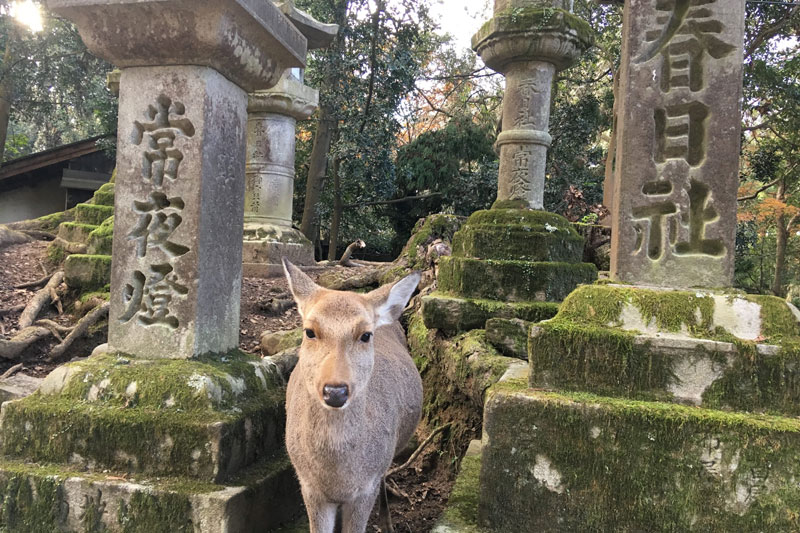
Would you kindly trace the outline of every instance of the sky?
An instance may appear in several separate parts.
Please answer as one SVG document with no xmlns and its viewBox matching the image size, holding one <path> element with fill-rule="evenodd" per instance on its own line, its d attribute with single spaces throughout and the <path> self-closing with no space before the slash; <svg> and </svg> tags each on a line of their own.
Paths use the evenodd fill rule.
<svg viewBox="0 0 800 533">
<path fill-rule="evenodd" d="M 433 19 L 441 25 L 440 32 L 449 33 L 453 36 L 456 44 L 459 48 L 470 48 L 470 39 L 486 21 L 490 19 L 493 2 L 492 0 L 432 0 L 432 7 L 431 14 Z"/>
</svg>

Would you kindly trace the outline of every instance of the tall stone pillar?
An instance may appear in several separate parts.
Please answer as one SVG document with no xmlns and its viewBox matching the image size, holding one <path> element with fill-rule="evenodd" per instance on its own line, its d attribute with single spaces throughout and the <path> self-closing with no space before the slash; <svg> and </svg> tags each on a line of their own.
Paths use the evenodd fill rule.
<svg viewBox="0 0 800 533">
<path fill-rule="evenodd" d="M 247 128 L 248 144 L 247 153 L 243 258 L 245 275 L 258 275 L 266 272 L 266 265 L 280 265 L 281 257 L 285 256 L 295 264 L 304 265 L 315 263 L 313 246 L 300 231 L 292 228 L 292 207 L 295 173 L 295 150 L 296 122 L 308 118 L 316 108 L 318 100 L 318 92 L 304 84 L 287 71 L 275 87 L 249 95 Z"/>
<path fill-rule="evenodd" d="M 568 67 L 592 42 L 592 32 L 587 23 L 569 12 L 572 3 L 562 0 L 496 0 L 494 15 L 472 39 L 473 46 L 488 66 L 506 76 L 502 128 L 496 143 L 500 158 L 497 198 L 491 210 L 474 212 L 453 238 L 453 256 L 441 259 L 438 281 L 439 292 L 423 298 L 423 313 L 428 327 L 449 330 L 483 328 L 488 318 L 518 318 L 535 321 L 552 316 L 557 306 L 578 284 L 592 282 L 597 276 L 595 265 L 582 263 L 583 239 L 563 216 L 542 211 L 546 157 L 551 138 L 548 132 L 552 84 L 557 71 Z M 493 300 L 493 305 L 486 305 L 485 300 Z"/>
<path fill-rule="evenodd" d="M 75 23 L 89 50 L 121 68 L 108 351 L 61 367 L 48 376 L 36 396 L 3 405 L 1 419 L 0 500 L 17 502 L 17 486 L 36 487 L 11 523 L 0 518 L 1 530 L 76 531 L 174 531 L 255 533 L 273 528 L 301 508 L 292 469 L 282 453 L 284 419 L 281 378 L 258 358 L 238 351 L 246 130 L 248 94 L 275 85 L 287 68 L 304 66 L 306 39 L 272 3 L 261 0 L 50 0 L 47 6 Z M 54 465 L 46 474 L 24 465 L 44 462 Z M 38 509 L 61 509 L 55 514 Z"/>
<path fill-rule="evenodd" d="M 296 265 L 310 265 L 315 263 L 313 244 L 298 230 L 292 228 L 292 207 L 295 172 L 295 121 L 308 119 L 318 105 L 318 91 L 303 84 L 301 69 L 286 70 L 276 87 L 249 95 L 248 114 L 244 241 L 243 250 L 243 268 L 245 276 L 263 277 L 282 273 L 281 258 L 286 257 Z M 275 3 L 308 41 L 308 49 L 324 48 L 330 44 L 338 31 L 338 25 L 322 23 L 295 7 L 293 0 Z"/>
</svg>

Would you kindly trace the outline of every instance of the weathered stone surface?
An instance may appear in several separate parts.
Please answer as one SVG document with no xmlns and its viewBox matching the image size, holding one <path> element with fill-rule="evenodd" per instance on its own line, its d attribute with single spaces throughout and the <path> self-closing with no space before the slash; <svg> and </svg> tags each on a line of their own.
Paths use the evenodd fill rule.
<svg viewBox="0 0 800 533">
<path fill-rule="evenodd" d="M 206 67 L 169 67 L 129 68 L 122 72 L 119 117 L 119 142 L 117 157 L 116 206 L 109 339 L 110 348 L 146 358 L 186 358 L 207 353 L 224 353 L 238 346 L 239 306 L 241 283 L 241 222 L 243 214 L 246 93 L 214 70 Z"/>
<path fill-rule="evenodd" d="M 88 203 L 77 204 L 75 208 L 75 222 L 78 223 L 94 225 L 99 225 L 106 219 L 114 214 L 114 206 L 88 204 Z"/>
<path fill-rule="evenodd" d="M 302 499 L 293 469 L 284 454 L 265 459 L 226 485 L 191 482 L 181 478 L 142 479 L 123 481 L 126 472 L 110 472 L 100 475 L 87 474 L 76 469 L 45 467 L 9 460 L 0 462 L 0 491 L 4 496 L 4 512 L 0 516 L 0 528 L 11 533 L 41 533 L 57 531 L 68 533 L 104 532 L 113 533 L 128 533 L 135 531 L 153 533 L 258 533 L 275 530 L 279 525 L 302 513 Z"/>
<path fill-rule="evenodd" d="M 800 423 L 797 419 L 723 412 L 684 406 L 601 397 L 583 393 L 560 393 L 525 390 L 525 381 L 500 383 L 490 390 L 484 414 L 484 429 L 479 511 L 480 525 L 495 531 L 535 532 L 614 531 L 740 531 L 744 532 L 787 531 L 797 529 L 797 517 L 785 511 L 796 507 L 800 494 L 796 480 L 800 474 Z"/>
<path fill-rule="evenodd" d="M 272 332 L 268 331 L 263 332 L 260 338 L 260 350 L 263 357 L 272 356 L 286 349 L 297 347 L 301 344 L 303 336 L 303 328 L 298 328 L 293 330 Z"/>
<path fill-rule="evenodd" d="M 65 281 L 68 287 L 84 290 L 98 289 L 110 283 L 111 276 L 112 257 L 108 255 L 91 255 L 75 253 L 69 256 L 64 263 Z"/>
<path fill-rule="evenodd" d="M 619 105 L 611 265 L 612 278 L 627 282 L 676 287 L 722 287 L 732 285 L 740 134 L 740 106 L 744 20 L 744 3 L 719 1 L 669 3 L 655 0 L 628 0 L 624 9 L 623 56 L 620 71 Z"/>
<path fill-rule="evenodd" d="M 492 318 L 487 321 L 485 326 L 487 339 L 490 343 L 502 353 L 507 356 L 527 360 L 528 356 L 528 339 L 531 322 L 519 319 Z"/>
<path fill-rule="evenodd" d="M 283 379 L 272 365 L 255 358 L 231 353 L 226 362 L 208 361 L 135 360 L 112 354 L 103 354 L 60 367 L 45 379 L 38 393 L 21 400 L 4 404 L 0 416 L 1 448 L 3 455 L 33 462 L 60 464 L 92 472 L 108 469 L 150 476 L 178 476 L 211 482 L 225 481 L 245 467 L 281 449 L 285 421 Z"/>
<path fill-rule="evenodd" d="M 86 244 L 88 243 L 89 234 L 100 226 L 97 225 L 72 222 L 66 222 L 59 225 L 57 236 L 64 241 L 69 242 L 74 242 Z"/>
<path fill-rule="evenodd" d="M 498 137 L 496 145 L 500 153 L 497 201 L 518 200 L 524 202 L 525 207 L 542 210 L 547 149 L 552 139 L 548 132 L 552 81 L 556 71 L 566 68 L 592 43 L 591 30 L 585 22 L 564 10 L 564 1 L 544 2 L 533 0 L 517 2 L 496 2 L 494 8 L 494 18 L 485 24 L 472 40 L 473 47 L 489 67 L 504 74 L 506 78 L 506 89 L 504 97 L 502 131 Z"/>
<path fill-rule="evenodd" d="M 488 319 L 496 318 L 519 319 L 531 322 L 537 322 L 551 318 L 558 312 L 558 304 L 554 302 L 505 302 L 494 300 L 471 299 L 449 296 L 440 292 L 435 292 L 422 298 L 422 314 L 426 327 L 443 330 L 448 333 L 452 333 L 477 329 L 483 329 Z"/>
<path fill-rule="evenodd" d="M 229 0 L 199 3 L 192 0 L 144 1 L 139 0 L 47 0 L 48 9 L 75 22 L 89 51 L 121 68 L 160 65 L 197 65 L 211 67 L 245 90 L 252 91 L 267 88 L 275 84 L 286 69 L 305 66 L 306 39 L 272 2 L 252 0 Z M 125 98 L 121 95 L 120 101 L 123 105 Z M 124 92 L 124 78 L 121 83 Z"/>
<path fill-rule="evenodd" d="M 304 11 L 296 8 L 294 0 L 282 0 L 274 2 L 292 23 L 306 38 L 308 42 L 307 46 L 309 50 L 313 49 L 324 48 L 330 45 L 338 32 L 339 27 L 335 24 L 329 24 L 318 21 Z"/>
<path fill-rule="evenodd" d="M 10 377 L 0 381 L 0 403 L 11 400 L 15 400 L 23 398 L 35 392 L 44 378 L 38 378 L 20 373 L 18 373 Z"/>
<path fill-rule="evenodd" d="M 477 526 L 478 513 L 479 479 L 481 465 L 482 447 L 481 441 L 475 440 L 470 442 L 468 449 L 461 462 L 460 469 L 446 506 L 440 518 L 434 527 L 431 533 L 488 533 L 487 531 Z"/>
</svg>

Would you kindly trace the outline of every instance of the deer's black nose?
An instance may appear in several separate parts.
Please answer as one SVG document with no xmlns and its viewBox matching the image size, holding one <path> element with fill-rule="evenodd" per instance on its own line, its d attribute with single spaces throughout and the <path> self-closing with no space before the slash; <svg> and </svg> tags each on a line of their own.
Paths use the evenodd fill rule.
<svg viewBox="0 0 800 533">
<path fill-rule="evenodd" d="M 348 401 L 348 385 L 336 384 L 338 385 L 325 385 L 323 388 L 323 401 L 329 406 L 336 408 L 340 408 Z"/>
</svg>

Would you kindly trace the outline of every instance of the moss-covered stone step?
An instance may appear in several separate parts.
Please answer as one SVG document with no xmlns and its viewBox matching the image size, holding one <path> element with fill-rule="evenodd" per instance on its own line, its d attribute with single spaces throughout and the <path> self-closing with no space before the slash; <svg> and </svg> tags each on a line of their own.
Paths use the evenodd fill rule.
<svg viewBox="0 0 800 533">
<path fill-rule="evenodd" d="M 224 481 L 244 467 L 281 448 L 285 417 L 283 405 L 285 394 L 281 379 L 271 367 L 257 358 L 234 352 L 224 360 L 187 361 L 183 360 L 133 360 L 120 355 L 104 354 L 60 367 L 48 376 L 37 393 L 22 400 L 2 404 L 0 454 L 36 462 L 69 464 L 92 471 L 111 469 L 153 476 L 174 475 L 215 482 Z"/>
<path fill-rule="evenodd" d="M 89 239 L 89 234 L 100 226 L 97 225 L 72 222 L 65 222 L 59 225 L 57 236 L 61 239 L 68 242 L 87 244 Z"/>
<path fill-rule="evenodd" d="M 76 205 L 75 210 L 75 221 L 81 223 L 96 225 L 100 225 L 104 220 L 114 214 L 114 210 L 113 206 L 99 205 L 84 203 Z"/>
<path fill-rule="evenodd" d="M 106 183 L 96 190 L 92 198 L 92 204 L 96 205 L 111 206 L 113 207 L 114 201 L 115 183 Z"/>
<path fill-rule="evenodd" d="M 134 533 L 260 533 L 273 531 L 302 512 L 302 501 L 294 472 L 285 454 L 279 453 L 256 464 L 226 485 L 202 483 L 182 478 L 145 479 L 131 477 L 125 471 L 91 474 L 61 466 L 29 464 L 5 459 L 0 461 L 0 530 L 10 533 Z"/>
<path fill-rule="evenodd" d="M 549 212 L 514 209 L 491 209 L 474 213 L 454 236 L 452 241 L 453 255 L 459 257 L 469 257 L 481 259 L 515 260 L 537 262 L 544 261 L 578 263 L 582 260 L 584 240 L 564 217 Z"/>
<path fill-rule="evenodd" d="M 583 263 L 565 263 L 500 260 L 480 260 L 472 258 L 454 257 L 445 257 L 441 259 L 438 280 L 439 290 L 452 295 L 480 299 L 490 299 L 515 302 L 530 301 L 561 301 L 580 284 L 591 283 L 597 279 L 597 270 L 593 264 Z"/>
<path fill-rule="evenodd" d="M 114 216 L 108 218 L 99 226 L 89 234 L 87 242 L 87 250 L 89 254 L 98 255 L 112 255 L 113 232 Z"/>
<path fill-rule="evenodd" d="M 524 380 L 496 384 L 489 393 L 485 411 L 479 511 L 480 525 L 496 531 L 514 531 L 520 533 L 594 531 L 636 532 L 752 532 L 800 530 L 800 426 L 799 419 L 734 413 L 656 402 L 643 402 L 578 393 L 559 393 L 530 390 Z"/>
<path fill-rule="evenodd" d="M 92 290 L 101 288 L 110 283 L 111 271 L 111 255 L 105 255 L 73 254 L 66 258 L 64 265 L 65 279 L 67 286 L 83 290 Z"/>
<path fill-rule="evenodd" d="M 527 360 L 528 358 L 528 343 L 529 333 L 533 323 L 519 319 L 493 318 L 486 321 L 485 327 L 487 339 L 493 346 L 506 356 Z"/>
<path fill-rule="evenodd" d="M 483 329 L 487 320 L 494 317 L 509 318 L 518 318 L 526 321 L 535 322 L 552 318 L 558 312 L 558 304 L 553 302 L 502 302 L 494 300 L 459 298 L 443 294 L 439 292 L 435 292 L 422 298 L 422 314 L 426 327 L 438 329 L 451 333 L 476 329 Z"/>
</svg>

